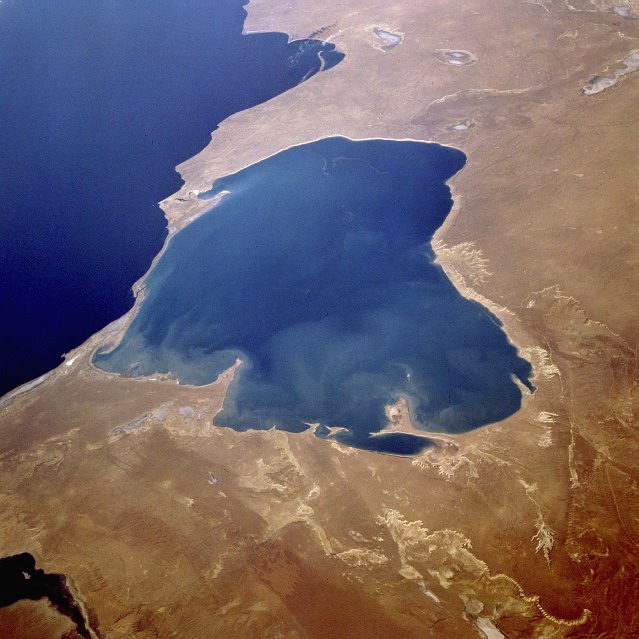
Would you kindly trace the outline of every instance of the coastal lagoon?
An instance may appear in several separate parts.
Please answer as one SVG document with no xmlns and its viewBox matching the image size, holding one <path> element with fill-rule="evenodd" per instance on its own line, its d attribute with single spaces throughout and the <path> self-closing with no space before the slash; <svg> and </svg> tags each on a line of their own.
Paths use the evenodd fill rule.
<svg viewBox="0 0 639 639">
<path fill-rule="evenodd" d="M 520 408 L 521 392 L 515 378 L 532 391 L 530 365 L 519 357 L 496 318 L 484 306 L 462 297 L 435 262 L 430 240 L 451 209 L 452 199 L 446 182 L 465 165 L 465 155 L 455 149 L 420 142 L 379 140 L 354 141 L 341 137 L 332 137 L 286 150 L 216 182 L 204 198 L 223 196 L 210 210 L 174 236 L 146 280 L 145 298 L 119 345 L 95 354 L 94 361 L 102 369 L 131 376 L 171 373 L 182 383 L 200 385 L 210 383 L 237 361 L 241 361 L 215 424 L 241 429 L 275 427 L 299 433 L 311 424 L 346 428 L 335 437 L 342 442 L 379 451 L 413 453 L 429 444 L 427 437 L 396 435 L 370 436 L 386 426 L 384 407 L 402 397 L 408 402 L 414 427 L 425 431 L 458 433 L 506 418 Z"/>
<path fill-rule="evenodd" d="M 207 145 L 212 130 L 229 115 L 270 99 L 323 69 L 328 70 L 344 57 L 332 45 L 313 40 L 290 41 L 285 33 L 242 34 L 246 0 L 111 0 L 102 3 L 83 0 L 5 0 L 0 3 L 0 169 L 2 176 L 0 187 L 0 289 L 3 311 L 0 321 L 0 394 L 57 366 L 62 355 L 129 310 L 133 302 L 131 286 L 147 270 L 166 237 L 165 219 L 157 203 L 180 188 L 181 181 L 174 167 Z"/>
</svg>

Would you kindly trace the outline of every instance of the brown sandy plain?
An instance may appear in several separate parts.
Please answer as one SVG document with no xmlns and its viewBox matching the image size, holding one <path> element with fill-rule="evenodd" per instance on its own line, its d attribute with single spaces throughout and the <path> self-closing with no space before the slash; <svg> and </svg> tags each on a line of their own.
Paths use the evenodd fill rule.
<svg viewBox="0 0 639 639">
<path fill-rule="evenodd" d="M 618 62 L 639 47 L 639 5 L 627 20 L 610 3 L 581 0 L 395 0 L 251 0 L 245 30 L 282 30 L 297 38 L 318 32 L 347 54 L 343 63 L 269 102 L 230 118 L 213 134 L 210 146 L 178 168 L 186 181 L 183 190 L 162 204 L 174 230 L 202 212 L 192 190 L 205 190 L 215 179 L 292 145 L 329 135 L 434 140 L 465 151 L 469 164 L 451 181 L 456 206 L 435 240 L 439 260 L 461 291 L 491 307 L 534 368 L 537 393 L 526 397 L 521 411 L 507 420 L 461 436 L 443 437 L 437 447 L 413 459 L 357 451 L 313 436 L 272 431 L 239 433 L 209 426 L 233 372 L 209 387 L 187 388 L 166 380 L 130 380 L 104 374 L 88 365 L 92 349 L 123 326 L 117 323 L 88 341 L 42 382 L 5 399 L 0 409 L 0 537 L 4 555 L 28 551 L 46 571 L 65 573 L 91 613 L 96 636 L 112 639 L 236 637 L 292 638 L 534 638 L 639 636 L 638 517 L 639 442 L 636 415 L 639 168 L 639 72 L 623 76 L 616 86 L 591 96 L 581 91 L 596 75 L 612 75 Z M 23 602 L 0 610 L 1 638 L 74 637 L 68 622 L 43 602 Z M 442 61 L 441 49 L 469 51 L 476 63 L 455 67 Z M 402 45 L 383 52 L 375 26 L 404 35 Z M 408 424 L 402 405 L 393 428 Z"/>
</svg>

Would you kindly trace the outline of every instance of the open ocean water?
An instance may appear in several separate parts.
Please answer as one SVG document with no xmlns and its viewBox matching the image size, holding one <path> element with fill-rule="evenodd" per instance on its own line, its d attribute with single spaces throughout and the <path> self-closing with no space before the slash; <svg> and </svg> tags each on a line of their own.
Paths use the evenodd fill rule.
<svg viewBox="0 0 639 639">
<path fill-rule="evenodd" d="M 178 189 L 181 182 L 173 168 L 205 146 L 218 123 L 232 114 L 262 102 L 290 88 L 320 70 L 320 50 L 329 69 L 343 57 L 333 46 L 312 40 L 290 42 L 283 33 L 242 34 L 246 0 L 115 0 L 104 2 L 82 0 L 6 0 L 0 3 L 0 288 L 0 395 L 58 366 L 63 354 L 127 311 L 133 303 L 130 287 L 147 269 L 165 240 L 165 221 L 157 203 Z"/>
</svg>

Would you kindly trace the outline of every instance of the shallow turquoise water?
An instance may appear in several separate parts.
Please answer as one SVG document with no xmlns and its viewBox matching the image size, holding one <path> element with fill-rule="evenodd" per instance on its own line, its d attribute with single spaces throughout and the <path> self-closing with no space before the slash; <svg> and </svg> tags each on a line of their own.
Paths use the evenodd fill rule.
<svg viewBox="0 0 639 639">
<path fill-rule="evenodd" d="M 530 388 L 530 365 L 518 356 L 494 315 L 477 303 L 461 296 L 434 261 L 430 240 L 451 209 L 452 201 L 446 181 L 464 166 L 465 156 L 459 151 L 432 144 L 378 140 L 356 142 L 336 137 L 292 148 L 217 182 L 205 198 L 230 190 L 220 203 L 174 237 L 147 280 L 146 297 L 119 347 L 95 356 L 96 363 L 106 370 L 132 375 L 172 372 L 184 383 L 204 384 L 212 381 L 238 358 L 243 361 L 215 423 L 239 429 L 276 427 L 299 432 L 312 423 L 349 428 L 337 439 L 357 446 L 392 452 L 415 452 L 429 442 L 416 437 L 369 438 L 385 425 L 384 406 L 402 396 L 409 402 L 415 427 L 428 431 L 461 432 L 503 419 L 520 408 L 521 394 L 514 377 Z"/>
</svg>

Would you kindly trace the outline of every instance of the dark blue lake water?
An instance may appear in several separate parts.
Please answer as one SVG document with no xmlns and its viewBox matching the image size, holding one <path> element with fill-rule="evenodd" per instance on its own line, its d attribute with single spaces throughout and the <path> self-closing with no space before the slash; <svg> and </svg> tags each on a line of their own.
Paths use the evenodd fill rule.
<svg viewBox="0 0 639 639">
<path fill-rule="evenodd" d="M 0 5 L 0 300 L 0 394 L 55 367 L 64 353 L 128 310 L 133 302 L 130 287 L 144 273 L 163 244 L 166 223 L 156 203 L 177 190 L 181 183 L 173 168 L 205 146 L 217 124 L 231 114 L 266 101 L 320 70 L 320 51 L 327 70 L 343 57 L 331 46 L 308 40 L 288 43 L 287 36 L 271 32 L 242 36 L 245 0 L 111 0 L 104 2 L 81 0 L 4 0 Z"/>
<path fill-rule="evenodd" d="M 337 437 L 345 443 L 381 451 L 411 453 L 429 444 L 427 439 L 408 435 L 369 436 L 385 426 L 384 406 L 402 397 L 408 401 L 415 426 L 426 431 L 462 432 L 505 418 L 520 408 L 521 396 L 515 377 L 532 390 L 529 380 L 531 369 L 509 342 L 498 320 L 480 304 L 462 297 L 437 265 L 429 242 L 451 209 L 452 199 L 445 182 L 464 166 L 465 156 L 459 151 L 432 144 L 376 140 L 355 142 L 336 137 L 289 149 L 217 182 L 205 198 L 229 190 L 220 203 L 175 236 L 147 279 L 146 297 L 121 343 L 113 351 L 96 355 L 95 362 L 106 370 L 132 375 L 172 372 L 185 384 L 207 384 L 239 358 L 243 361 L 215 423 L 239 429 L 275 427 L 299 432 L 313 423 L 350 429 Z"/>
</svg>

